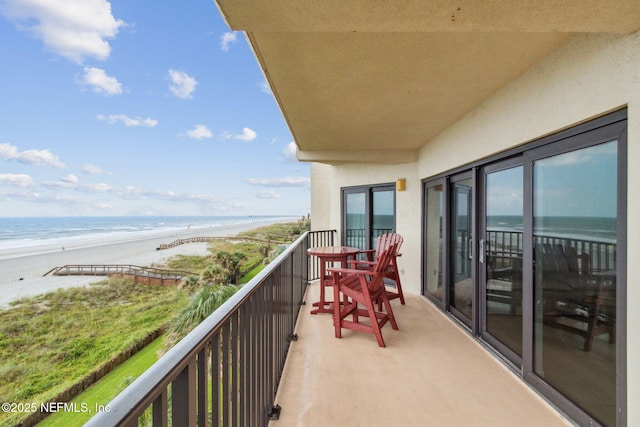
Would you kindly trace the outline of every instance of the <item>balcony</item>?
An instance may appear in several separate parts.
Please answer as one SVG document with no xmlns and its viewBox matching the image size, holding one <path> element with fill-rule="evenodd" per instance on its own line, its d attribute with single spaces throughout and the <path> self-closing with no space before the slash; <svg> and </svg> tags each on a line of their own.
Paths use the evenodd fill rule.
<svg viewBox="0 0 640 427">
<path fill-rule="evenodd" d="M 424 298 L 406 294 L 406 305 L 400 305 L 397 299 L 391 303 L 400 329 L 394 332 L 388 324 L 382 329 L 387 348 L 379 348 L 373 335 L 344 330 L 341 339 L 335 338 L 330 314 L 310 315 L 310 303 L 302 309 L 296 325 L 298 340 L 291 345 L 276 401 L 282 408 L 279 421 L 269 423 L 269 427 L 284 427 L 309 425 L 416 426 L 502 426 L 527 425 L 566 426 L 571 424 L 519 379 L 516 374 Z M 319 285 L 313 281 L 307 292 L 306 302 L 317 300 Z"/>
<path fill-rule="evenodd" d="M 333 244 L 334 232 L 311 232 L 301 237 L 262 272 L 194 330 L 109 404 L 110 412 L 100 412 L 88 422 L 87 426 L 143 425 L 166 426 L 263 426 L 268 424 L 273 427 L 309 425 L 474 425 L 509 426 L 521 424 L 524 419 L 530 425 L 563 426 L 572 425 L 519 379 L 517 375 L 447 317 L 420 296 L 408 296 L 406 306 L 392 302 L 400 329 L 383 328 L 387 348 L 379 348 L 371 335 L 344 331 L 342 340 L 334 338 L 331 315 L 310 315 L 311 303 L 317 299 L 319 287 L 316 281 L 308 282 L 307 278 L 317 276 L 316 267 L 306 254 L 307 247 Z"/>
</svg>

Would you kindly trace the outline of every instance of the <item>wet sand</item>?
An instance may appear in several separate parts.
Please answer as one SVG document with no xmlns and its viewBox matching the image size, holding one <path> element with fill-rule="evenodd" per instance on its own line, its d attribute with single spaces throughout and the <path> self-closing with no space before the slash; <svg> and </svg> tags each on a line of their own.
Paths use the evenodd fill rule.
<svg viewBox="0 0 640 427">
<path fill-rule="evenodd" d="M 8 250 L 0 250 L 0 308 L 5 307 L 12 301 L 23 297 L 34 296 L 61 288 L 84 286 L 104 279 L 104 277 L 88 276 L 42 276 L 55 267 L 82 264 L 126 264 L 146 266 L 161 262 L 177 254 L 190 255 L 207 255 L 207 243 L 192 243 L 180 245 L 170 249 L 160 250 L 155 249 L 162 243 L 170 243 L 175 240 L 198 236 L 209 237 L 216 237 L 234 236 L 240 232 L 255 229 L 271 222 L 260 222 L 173 232 L 160 232 L 154 235 L 134 236 L 126 238 L 95 240 L 75 243 L 71 246 L 60 247 L 46 246 L 37 246 Z M 270 223 L 290 221 L 275 220 Z"/>
</svg>

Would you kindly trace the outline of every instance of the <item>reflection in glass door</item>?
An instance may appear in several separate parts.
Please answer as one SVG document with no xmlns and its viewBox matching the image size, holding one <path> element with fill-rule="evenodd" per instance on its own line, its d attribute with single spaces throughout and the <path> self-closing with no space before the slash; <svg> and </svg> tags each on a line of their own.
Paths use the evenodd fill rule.
<svg viewBox="0 0 640 427">
<path fill-rule="evenodd" d="M 523 224 L 523 166 L 506 167 L 509 164 L 498 164 L 484 169 L 484 198 L 483 239 L 480 243 L 481 249 L 480 257 L 482 272 L 481 277 L 484 303 L 482 309 L 484 324 L 482 328 L 483 337 L 499 348 L 515 363 L 520 365 L 522 354 L 522 328 L 523 312 L 522 308 Z"/>
<path fill-rule="evenodd" d="M 363 191 L 359 193 L 347 193 L 345 196 L 345 244 L 348 246 L 357 247 L 364 250 L 366 241 L 365 237 L 366 223 L 366 195 Z"/>
<path fill-rule="evenodd" d="M 377 237 L 383 234 L 392 232 L 395 228 L 394 203 L 395 191 L 387 187 L 379 189 L 374 189 L 372 192 L 373 203 L 372 201 L 372 221 L 371 240 L 370 247 L 374 250 Z"/>
<path fill-rule="evenodd" d="M 453 313 L 470 326 L 472 317 L 474 286 L 472 280 L 472 246 L 473 242 L 472 227 L 473 192 L 472 179 L 469 175 L 458 180 L 452 180 L 451 187 L 451 233 L 450 238 L 451 270 L 451 276 L 449 290 L 449 304 Z"/>
<path fill-rule="evenodd" d="M 617 140 L 557 155 L 547 152 L 533 153 L 533 236 L 535 262 L 534 279 L 534 372 L 604 425 L 616 425 L 616 346 L 615 341 L 617 278 L 616 262 L 617 242 Z"/>
</svg>

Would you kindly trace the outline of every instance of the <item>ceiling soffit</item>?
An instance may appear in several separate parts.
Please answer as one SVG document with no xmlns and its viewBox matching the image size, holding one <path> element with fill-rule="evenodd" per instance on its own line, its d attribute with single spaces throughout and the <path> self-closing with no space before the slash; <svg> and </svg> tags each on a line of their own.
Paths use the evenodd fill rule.
<svg viewBox="0 0 640 427">
<path fill-rule="evenodd" d="M 640 25 L 640 1 L 583 1 L 580 8 L 559 5 L 552 1 L 518 2 L 460 2 L 453 11 L 449 2 L 429 1 L 344 1 L 325 0 L 321 2 L 283 1 L 218 0 L 219 7 L 232 29 L 245 31 L 298 146 L 300 160 L 333 163 L 364 161 L 371 162 L 373 158 L 399 163 L 416 156 L 419 148 L 462 117 L 487 98 L 558 48 L 577 31 L 604 31 L 629 32 Z M 397 157 L 388 155 L 393 149 L 401 152 Z M 353 155 L 376 151 L 379 155 Z"/>
</svg>

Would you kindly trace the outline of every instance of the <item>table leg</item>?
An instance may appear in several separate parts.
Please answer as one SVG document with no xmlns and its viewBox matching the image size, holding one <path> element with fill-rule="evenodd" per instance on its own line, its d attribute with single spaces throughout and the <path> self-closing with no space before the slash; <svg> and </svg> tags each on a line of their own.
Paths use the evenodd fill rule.
<svg viewBox="0 0 640 427">
<path fill-rule="evenodd" d="M 325 265 L 326 261 L 320 258 L 320 300 L 312 305 L 318 308 L 311 310 L 311 314 L 326 313 L 332 313 L 332 302 L 326 301 L 325 292 L 325 287 L 330 285 L 332 281 L 326 281 L 326 270 Z"/>
</svg>

